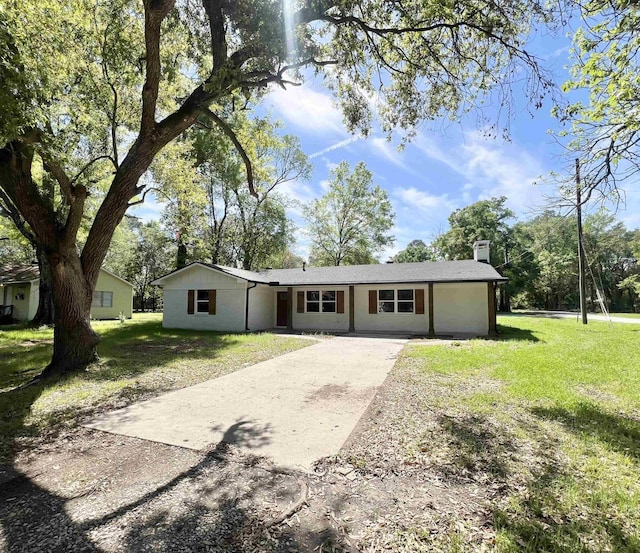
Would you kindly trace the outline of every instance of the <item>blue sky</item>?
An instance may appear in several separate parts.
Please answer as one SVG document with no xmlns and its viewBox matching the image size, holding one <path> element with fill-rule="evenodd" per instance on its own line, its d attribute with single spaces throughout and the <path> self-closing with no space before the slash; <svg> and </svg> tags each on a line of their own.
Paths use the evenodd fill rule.
<svg viewBox="0 0 640 553">
<path fill-rule="evenodd" d="M 553 193 L 553 185 L 534 184 L 551 171 L 567 174 L 568 161 L 561 157 L 562 149 L 548 130 L 559 131 L 558 122 L 550 115 L 552 104 L 548 102 L 541 108 L 532 112 L 522 94 L 515 93 L 513 116 L 509 121 L 510 140 L 486 137 L 475 116 L 456 122 L 435 122 L 420 128 L 414 140 L 400 152 L 396 142 L 375 131 L 366 139 L 348 134 L 342 122 L 342 115 L 319 77 L 306 81 L 302 86 L 275 90 L 265 99 L 261 108 L 284 123 L 283 132 L 298 136 L 304 149 L 314 166 L 310 181 L 287 183 L 280 189 L 292 198 L 304 203 L 321 196 L 326 190 L 330 170 L 345 159 L 352 166 L 363 160 L 374 176 L 374 182 L 386 190 L 397 214 L 393 231 L 397 243 L 382 254 L 381 261 L 401 250 L 413 239 L 429 241 L 448 228 L 447 218 L 452 211 L 482 199 L 505 195 L 508 199 L 507 204 L 522 221 L 535 215 L 545 203 L 545 197 Z M 559 85 L 566 80 L 570 41 L 566 37 L 541 34 L 533 37 L 531 48 Z M 618 216 L 630 228 L 640 227 L 640 188 L 637 183 L 626 182 L 626 209 L 619 211 Z M 296 234 L 297 241 L 294 251 L 306 258 L 308 254 L 308 241 L 300 228 Z M 158 213 L 158 206 L 147 205 L 138 214 L 146 218 Z M 300 227 L 304 224 L 295 208 L 289 212 Z"/>
</svg>

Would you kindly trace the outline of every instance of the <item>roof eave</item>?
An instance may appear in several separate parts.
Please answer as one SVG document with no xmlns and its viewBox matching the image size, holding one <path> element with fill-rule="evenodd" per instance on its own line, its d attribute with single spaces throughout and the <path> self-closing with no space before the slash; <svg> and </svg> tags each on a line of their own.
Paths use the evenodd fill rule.
<svg viewBox="0 0 640 553">
<path fill-rule="evenodd" d="M 355 281 L 333 282 L 327 282 L 317 281 L 301 283 L 283 282 L 269 282 L 269 286 L 292 287 L 323 286 L 344 286 L 367 285 L 378 285 L 387 284 L 391 285 L 408 284 L 430 284 L 453 283 L 470 283 L 495 282 L 504 283 L 508 282 L 508 278 L 504 277 L 498 277 L 494 278 L 468 279 L 439 279 L 417 280 L 400 280 L 378 281 Z"/>
</svg>

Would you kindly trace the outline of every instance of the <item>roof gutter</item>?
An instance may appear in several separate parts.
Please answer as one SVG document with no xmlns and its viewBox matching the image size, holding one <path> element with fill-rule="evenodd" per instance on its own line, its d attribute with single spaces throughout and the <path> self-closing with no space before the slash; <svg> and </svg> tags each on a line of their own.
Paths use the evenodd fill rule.
<svg viewBox="0 0 640 553">
<path fill-rule="evenodd" d="M 254 288 L 257 287 L 258 283 L 253 281 L 252 286 L 247 286 L 246 290 L 245 311 L 245 329 L 246 331 L 250 331 L 249 324 L 248 326 L 249 306 L 249 291 Z"/>
</svg>

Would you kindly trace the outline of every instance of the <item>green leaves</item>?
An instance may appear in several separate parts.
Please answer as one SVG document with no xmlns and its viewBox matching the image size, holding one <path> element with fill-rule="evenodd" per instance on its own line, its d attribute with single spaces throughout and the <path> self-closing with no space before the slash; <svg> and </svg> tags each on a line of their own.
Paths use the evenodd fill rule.
<svg viewBox="0 0 640 553">
<path fill-rule="evenodd" d="M 640 47 L 640 12 L 635 4 L 622 0 L 606 3 L 591 0 L 579 6 L 583 17 L 584 25 L 573 34 L 571 79 L 563 85 L 564 92 L 581 91 L 588 93 L 589 103 L 576 102 L 557 111 L 559 118 L 570 123 L 573 138 L 570 143 L 571 157 L 581 157 L 582 172 L 588 188 L 614 201 L 620 201 L 616 182 L 636 173 L 638 165 L 638 133 L 640 129 L 640 118 L 638 114 L 640 94 L 640 77 L 638 52 Z"/>
<path fill-rule="evenodd" d="M 317 265 L 325 265 L 364 264 L 376 262 L 376 257 L 384 248 L 393 244 L 395 240 L 389 232 L 393 225 L 395 217 L 387 193 L 378 186 L 373 185 L 372 176 L 363 162 L 358 163 L 352 172 L 347 162 L 342 162 L 330 173 L 329 190 L 324 197 L 305 206 L 304 216 L 308 224 L 306 231 L 312 241 L 310 257 L 312 262 Z"/>
</svg>

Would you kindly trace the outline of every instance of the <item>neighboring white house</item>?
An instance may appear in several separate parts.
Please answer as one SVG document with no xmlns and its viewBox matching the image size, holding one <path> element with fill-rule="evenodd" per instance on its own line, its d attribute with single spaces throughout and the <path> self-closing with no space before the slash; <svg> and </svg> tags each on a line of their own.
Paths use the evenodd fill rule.
<svg viewBox="0 0 640 553">
<path fill-rule="evenodd" d="M 152 284 L 164 287 L 163 327 L 240 332 L 280 328 L 299 331 L 392 332 L 428 335 L 464 334 L 485 335 L 494 333 L 496 328 L 495 286 L 507 280 L 486 262 L 478 261 L 483 257 L 482 244 L 476 244 L 476 260 L 302 268 L 256 272 L 197 262 L 155 280 Z"/>
<path fill-rule="evenodd" d="M 13 266 L 0 269 L 0 317 L 9 318 L 20 321 L 28 321 L 34 318 L 37 311 L 39 299 L 39 272 L 37 264 L 27 266 Z M 121 313 L 127 318 L 132 318 L 133 292 L 133 285 L 125 280 L 106 270 L 101 268 L 92 301 L 91 317 L 95 319 L 117 319 Z"/>
</svg>

